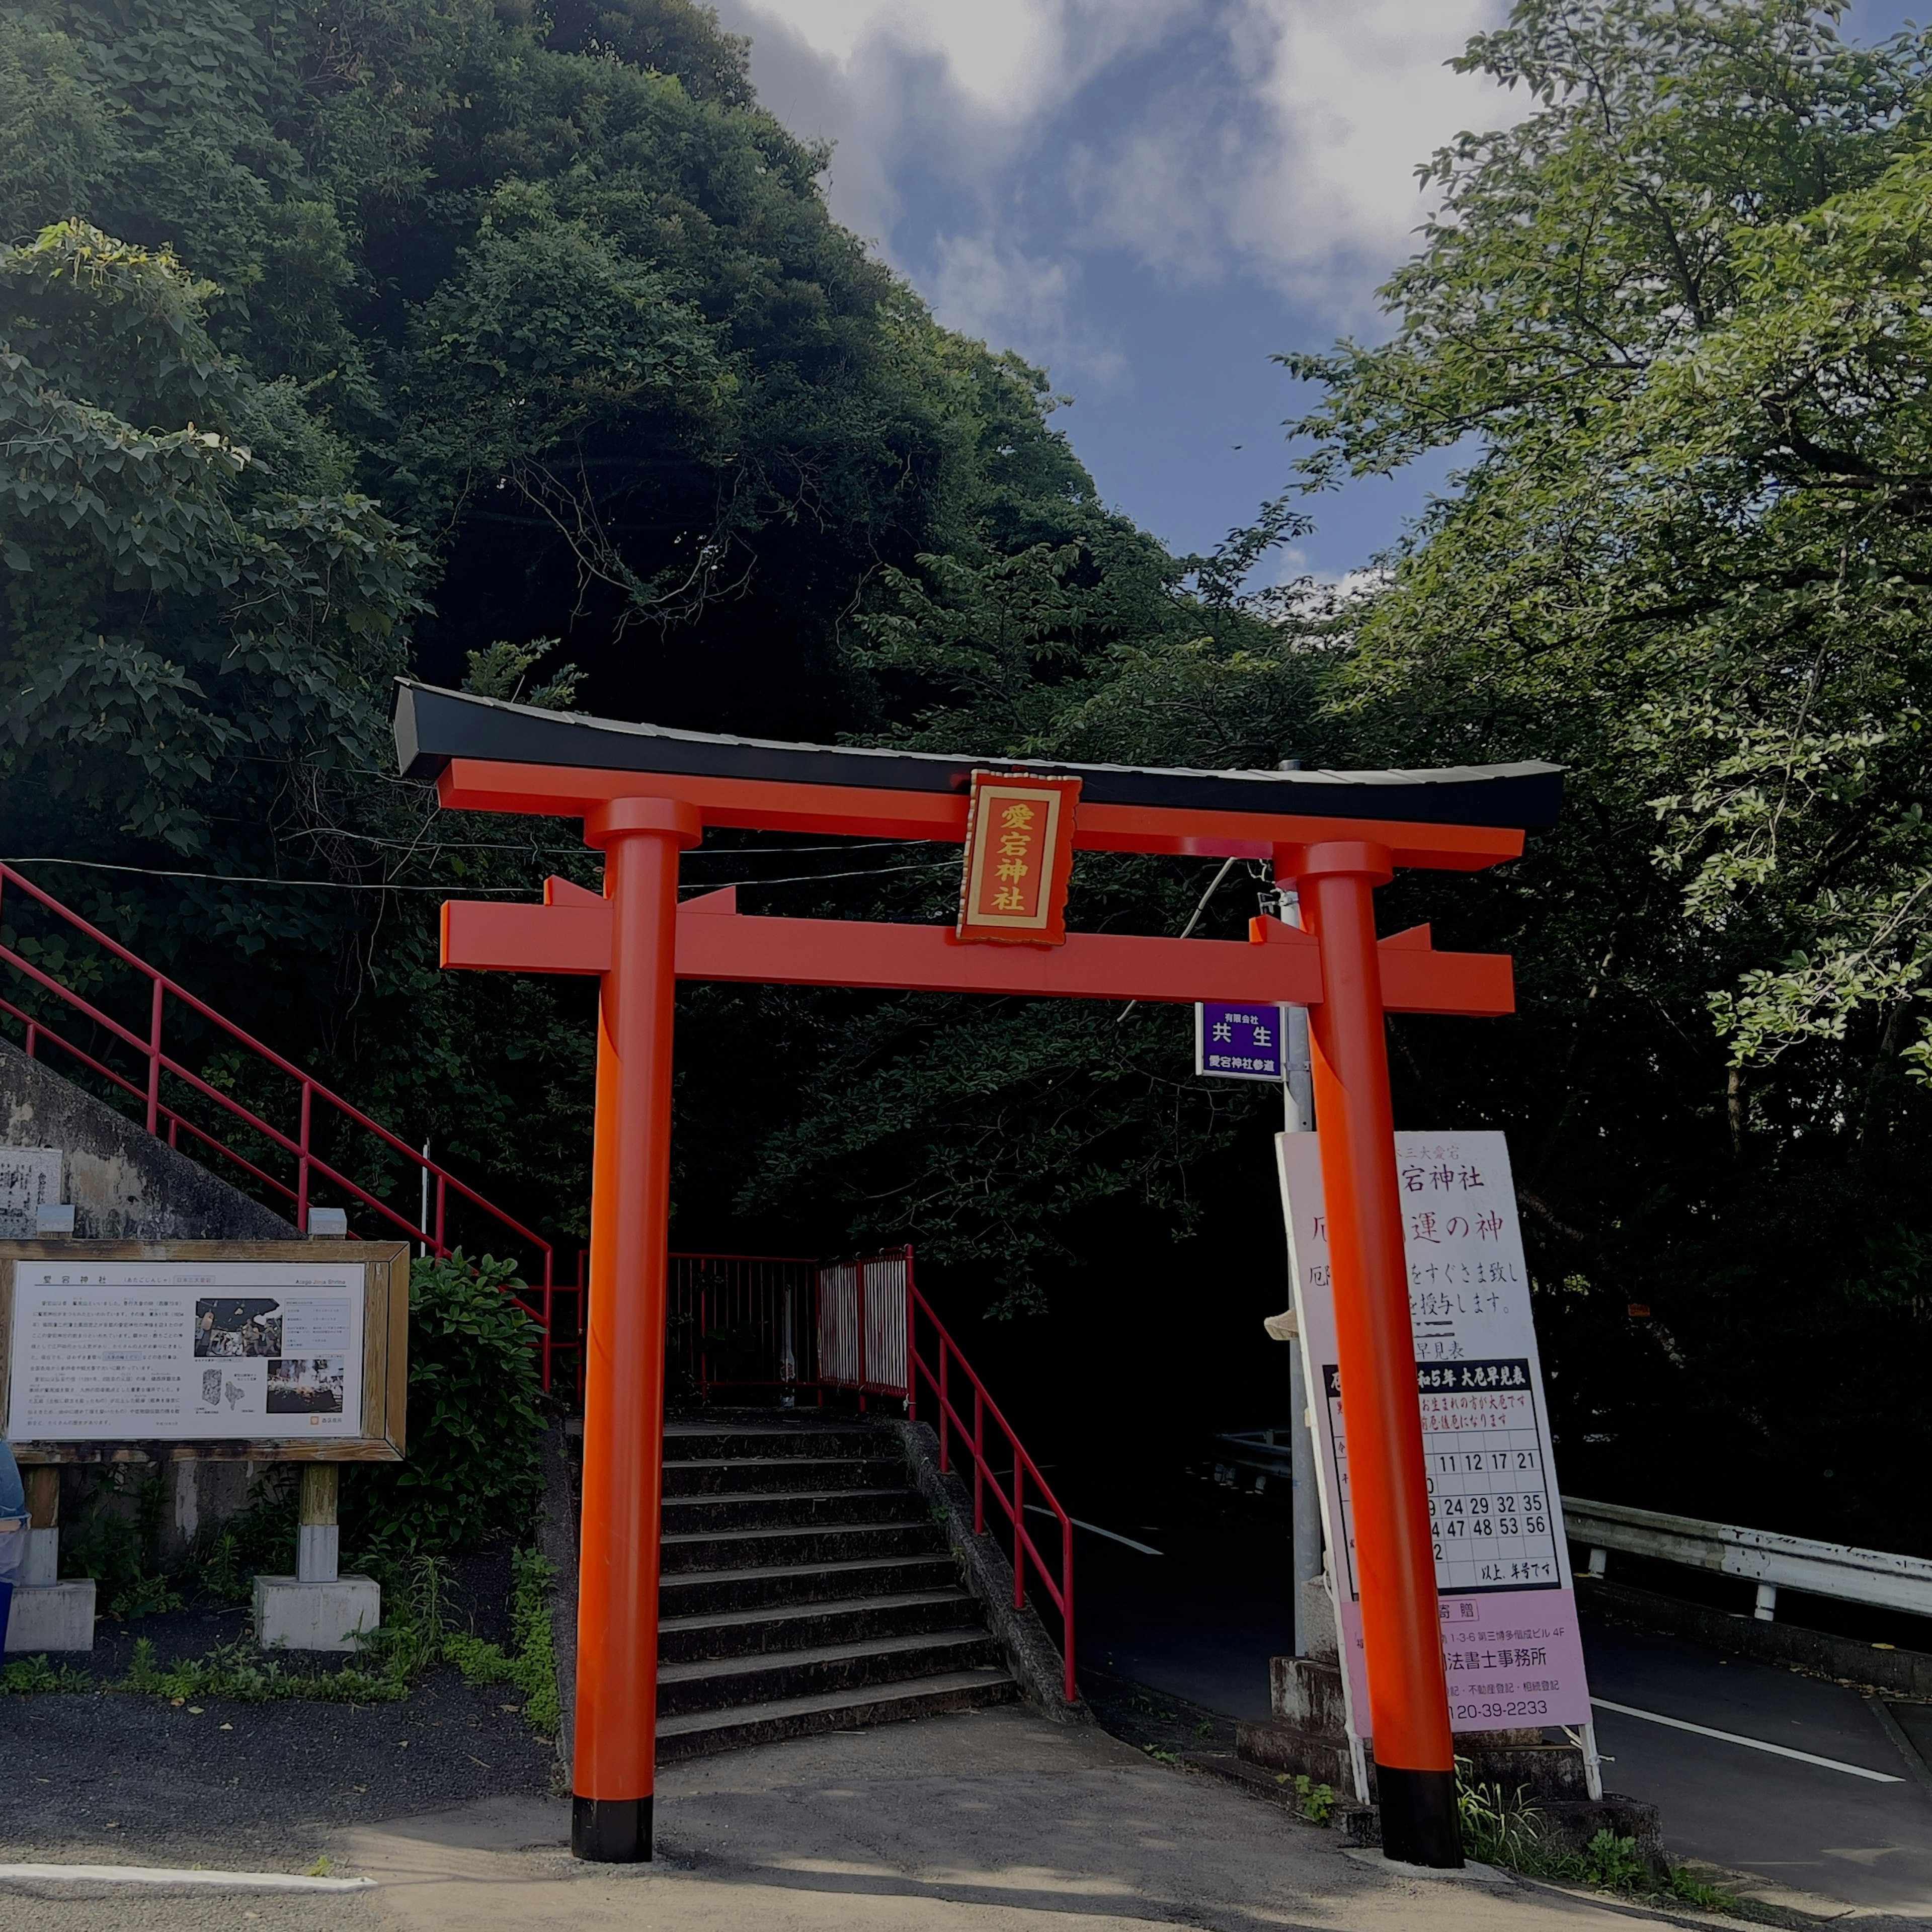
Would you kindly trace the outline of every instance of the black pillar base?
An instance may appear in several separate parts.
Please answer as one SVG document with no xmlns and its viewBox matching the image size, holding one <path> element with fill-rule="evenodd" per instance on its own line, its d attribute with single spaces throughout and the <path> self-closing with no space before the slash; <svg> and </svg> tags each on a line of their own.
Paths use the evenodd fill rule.
<svg viewBox="0 0 1932 1932">
<path fill-rule="evenodd" d="M 1454 1772 L 1406 1770 L 1386 1766 L 1378 1760 L 1376 1772 L 1383 1848 L 1386 1858 L 1418 1865 L 1442 1869 L 1459 1869 L 1463 1866 Z"/>
<path fill-rule="evenodd" d="M 596 1862 L 627 1863 L 647 1862 L 652 1858 L 652 1798 L 648 1796 L 637 1799 L 598 1799 L 574 1796 L 571 1852 L 578 1859 Z"/>
</svg>

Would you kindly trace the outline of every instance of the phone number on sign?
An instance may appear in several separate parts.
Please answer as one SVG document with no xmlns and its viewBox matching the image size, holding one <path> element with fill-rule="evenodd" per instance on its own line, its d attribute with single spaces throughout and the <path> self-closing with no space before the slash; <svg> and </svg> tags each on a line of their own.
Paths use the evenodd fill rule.
<svg viewBox="0 0 1932 1932">
<path fill-rule="evenodd" d="M 1546 1700 L 1537 1699 L 1451 1706 L 1452 1721 L 1510 1717 L 1538 1717 L 1546 1714 L 1548 1707 Z"/>
</svg>

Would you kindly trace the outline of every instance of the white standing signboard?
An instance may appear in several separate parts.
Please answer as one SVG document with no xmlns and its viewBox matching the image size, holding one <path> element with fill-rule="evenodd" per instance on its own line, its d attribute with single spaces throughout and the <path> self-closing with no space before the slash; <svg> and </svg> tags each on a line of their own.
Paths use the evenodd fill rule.
<svg viewBox="0 0 1932 1932">
<path fill-rule="evenodd" d="M 1451 1727 L 1461 1732 L 1590 1723 L 1591 1712 L 1516 1202 L 1504 1135 L 1480 1132 L 1395 1136 Z M 1367 1736 L 1369 1708 L 1335 1329 L 1334 1293 L 1317 1136 L 1299 1133 L 1277 1138 L 1300 1334 L 1319 1450 L 1318 1469 L 1356 1730 Z"/>
<path fill-rule="evenodd" d="M 15 1263 L 7 1432 L 16 1441 L 50 1444 L 106 1441 L 327 1440 L 362 1436 L 367 1268 L 362 1262 L 323 1262 L 312 1256 L 298 1262 L 34 1258 Z"/>
</svg>

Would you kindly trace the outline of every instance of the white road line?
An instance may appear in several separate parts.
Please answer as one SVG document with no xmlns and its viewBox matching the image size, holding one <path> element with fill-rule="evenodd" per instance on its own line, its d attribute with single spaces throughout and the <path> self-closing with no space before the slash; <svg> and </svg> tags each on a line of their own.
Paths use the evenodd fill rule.
<svg viewBox="0 0 1932 1932">
<path fill-rule="evenodd" d="M 1662 1726 L 1750 1748 L 1880 1783 L 1904 1783 L 1904 1778 L 1774 1743 L 1698 1724 L 1593 1696 L 1590 1700 L 1596 1707 Z"/>
<path fill-rule="evenodd" d="M 1138 1552 L 1153 1556 L 1161 1556 L 1164 1552 L 1133 1539 L 1083 1520 L 1070 1516 L 1067 1520 L 1076 1526 L 1123 1544 Z M 1027 1504 L 1025 1508 L 1028 1510 L 1052 1517 L 1055 1513 L 1042 1505 Z"/>
<path fill-rule="evenodd" d="M 275 1873 L 62 1863 L 0 1864 L 0 1882 L 98 1883 L 187 1887 L 266 1892 L 346 1892 L 370 1888 L 376 1882 L 365 1877 L 329 1877 Z"/>
</svg>

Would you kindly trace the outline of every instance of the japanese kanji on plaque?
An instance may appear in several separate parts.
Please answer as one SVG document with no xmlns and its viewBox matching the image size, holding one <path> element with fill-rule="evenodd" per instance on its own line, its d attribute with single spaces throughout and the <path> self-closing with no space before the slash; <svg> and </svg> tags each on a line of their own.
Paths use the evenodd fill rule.
<svg viewBox="0 0 1932 1932">
<path fill-rule="evenodd" d="M 267 1243 L 64 1241 L 0 1244 L 0 1426 L 26 1461 L 69 1460 L 82 1446 L 128 1442 L 196 1444 L 197 1454 L 262 1452 L 262 1460 L 396 1460 L 402 1452 L 405 1415 L 408 1252 L 404 1244 L 334 1240 Z"/>
<path fill-rule="evenodd" d="M 956 935 L 960 940 L 1057 946 L 1065 942 L 1064 904 L 1071 867 L 1074 810 L 1082 781 L 974 771 L 972 778 L 959 916 Z"/>
<path fill-rule="evenodd" d="M 1196 1070 L 1198 1075 L 1263 1081 L 1279 1084 L 1286 1078 L 1283 1055 L 1286 1029 L 1285 1010 L 1279 1006 L 1249 1006 L 1208 1001 L 1196 1005 Z"/>
<path fill-rule="evenodd" d="M 1444 1655 L 1453 1727 L 1465 1732 L 1590 1721 L 1591 1714 L 1522 1248 L 1504 1136 L 1484 1132 L 1395 1136 Z M 1366 1736 L 1368 1702 L 1350 1496 L 1344 1392 L 1336 1366 L 1334 1304 L 1318 1146 L 1313 1134 L 1279 1136 L 1282 1180 L 1300 1335 L 1318 1444 L 1318 1475 L 1358 1731 Z"/>
</svg>

